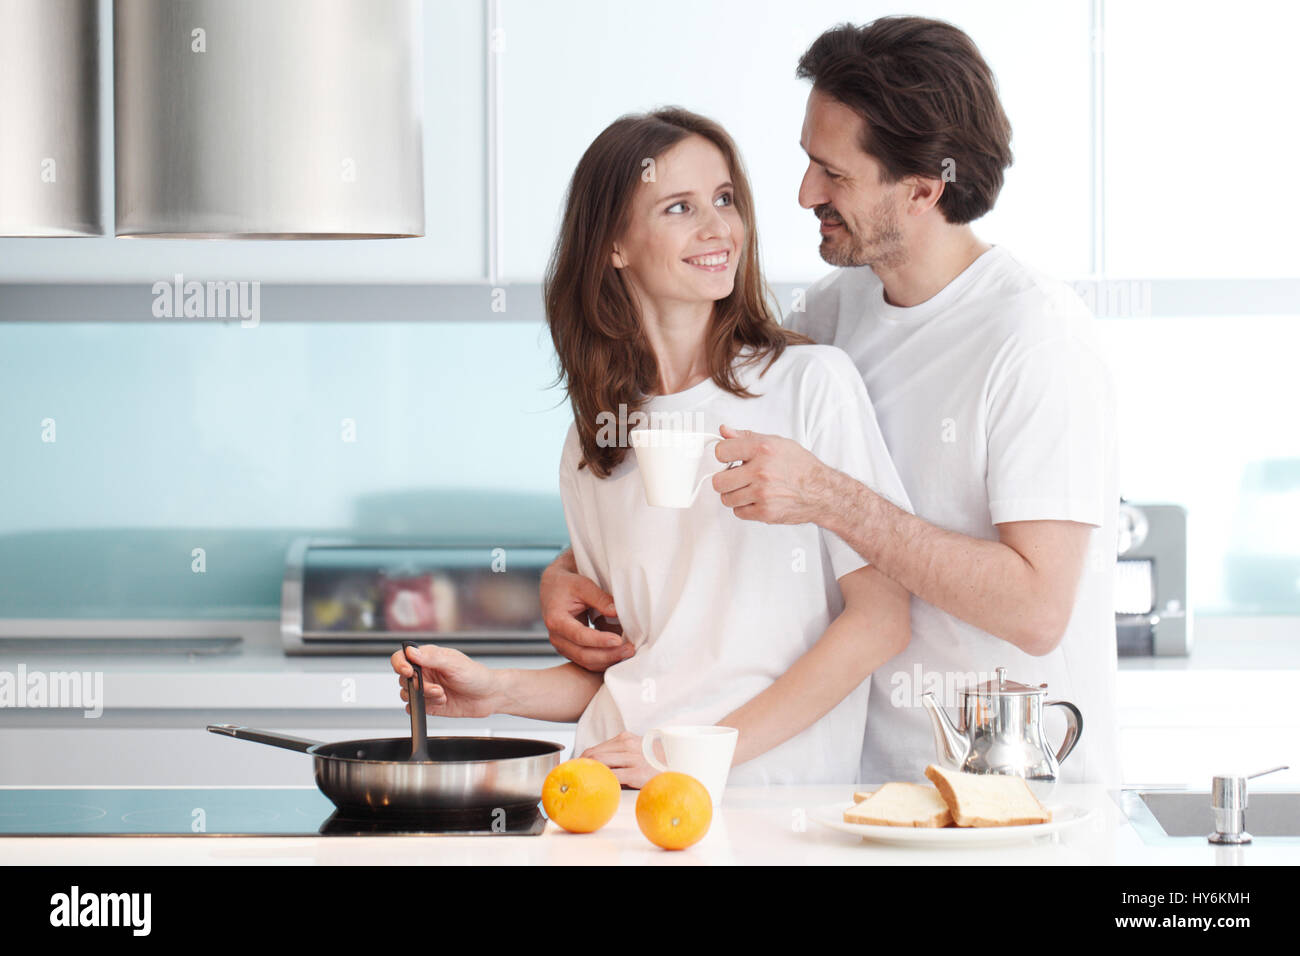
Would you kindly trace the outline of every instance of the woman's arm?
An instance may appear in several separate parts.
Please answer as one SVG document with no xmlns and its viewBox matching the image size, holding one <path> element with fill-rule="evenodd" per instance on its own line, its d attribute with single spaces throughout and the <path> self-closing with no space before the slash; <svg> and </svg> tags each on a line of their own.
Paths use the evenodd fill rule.
<svg viewBox="0 0 1300 956">
<path fill-rule="evenodd" d="M 578 719 L 602 683 L 602 675 L 590 673 L 572 663 L 545 669 L 491 669 L 454 649 L 433 645 L 425 645 L 394 652 L 390 662 L 399 676 L 400 697 L 410 705 L 405 681 L 414 675 L 413 663 L 422 666 L 426 711 L 430 715 L 458 717 L 483 717 L 501 713 L 541 720 L 571 722 Z"/>
<path fill-rule="evenodd" d="M 536 670 L 526 669 L 508 669 L 500 672 L 503 676 L 503 713 L 556 722 L 576 722 L 603 683 L 603 675 L 588 671 L 574 663 L 567 663 L 560 666 Z"/>
<path fill-rule="evenodd" d="M 846 606 L 812 647 L 769 687 L 717 723 L 740 730 L 732 765 L 739 765 L 770 750 L 806 729 L 836 706 L 879 667 L 903 650 L 910 641 L 910 596 L 907 591 L 869 565 L 838 579 Z"/>
</svg>

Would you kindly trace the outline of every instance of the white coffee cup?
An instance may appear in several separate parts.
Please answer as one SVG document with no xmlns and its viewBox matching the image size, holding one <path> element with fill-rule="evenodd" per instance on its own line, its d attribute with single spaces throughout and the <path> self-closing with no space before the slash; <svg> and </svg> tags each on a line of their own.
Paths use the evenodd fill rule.
<svg viewBox="0 0 1300 956">
<path fill-rule="evenodd" d="M 723 440 L 720 435 L 671 429 L 635 429 L 630 434 L 630 441 L 635 452 L 648 504 L 655 507 L 690 508 L 704 483 L 719 471 L 741 462 L 734 462 L 724 466 L 712 455 L 712 461 L 718 466 L 699 476 L 700 464 L 713 443 Z"/>
<path fill-rule="evenodd" d="M 643 755 L 648 763 L 657 770 L 684 773 L 700 781 L 709 793 L 714 806 L 720 806 L 738 738 L 738 729 L 718 726 L 671 726 L 652 730 L 643 736 Z M 659 761 L 654 751 L 654 741 L 661 738 L 668 763 Z"/>
</svg>

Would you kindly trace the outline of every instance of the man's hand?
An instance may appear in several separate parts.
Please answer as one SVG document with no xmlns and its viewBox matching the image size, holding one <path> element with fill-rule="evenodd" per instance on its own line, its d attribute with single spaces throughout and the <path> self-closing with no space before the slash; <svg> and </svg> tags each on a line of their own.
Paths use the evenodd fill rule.
<svg viewBox="0 0 1300 956">
<path fill-rule="evenodd" d="M 565 551 L 542 573 L 540 595 L 543 618 L 551 643 L 558 653 L 589 671 L 599 673 L 634 654 L 634 647 L 623 638 L 612 597 L 589 579 L 578 574 L 571 550 Z M 595 612 L 594 627 L 588 626 L 588 610 Z"/>
<path fill-rule="evenodd" d="M 587 749 L 579 756 L 597 760 L 609 767 L 624 788 L 639 789 L 660 772 L 645 762 L 642 746 L 642 737 L 626 731 L 613 738 Z"/>
<path fill-rule="evenodd" d="M 795 441 L 784 437 L 737 430 L 724 425 L 721 430 L 724 440 L 716 445 L 716 457 L 722 461 L 743 461 L 743 465 L 718 472 L 712 479 L 713 488 L 721 494 L 721 501 L 739 518 L 773 524 L 799 524 L 815 522 L 823 512 L 831 486 L 826 465 Z"/>
</svg>

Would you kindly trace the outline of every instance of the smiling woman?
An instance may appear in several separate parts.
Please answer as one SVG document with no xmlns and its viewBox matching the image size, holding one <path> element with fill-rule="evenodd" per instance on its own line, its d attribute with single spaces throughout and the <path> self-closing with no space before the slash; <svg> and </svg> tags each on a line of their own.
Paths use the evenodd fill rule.
<svg viewBox="0 0 1300 956">
<path fill-rule="evenodd" d="M 575 569 L 596 584 L 606 617 L 616 617 L 631 654 L 598 675 L 571 664 L 540 670 L 492 670 L 449 648 L 428 645 L 392 661 L 404 678 L 416 663 L 424 671 L 431 714 L 478 717 L 501 712 L 544 720 L 578 722 L 574 752 L 607 764 L 622 784 L 639 788 L 657 774 L 644 752 L 641 735 L 665 726 L 714 725 L 737 730 L 731 784 L 846 782 L 857 778 L 871 672 L 906 646 L 910 632 L 907 595 L 838 540 L 810 523 L 771 525 L 738 519 L 718 487 L 669 508 L 651 505 L 644 463 L 597 426 L 616 408 L 656 420 L 690 417 L 714 441 L 723 425 L 740 423 L 762 433 L 731 444 L 785 442 L 857 476 L 905 508 L 908 501 L 884 445 L 860 376 L 842 351 L 805 342 L 778 325 L 763 296 L 749 187 L 731 140 L 715 123 L 683 110 L 671 109 L 617 120 L 587 149 L 574 175 L 546 289 L 547 314 L 575 416 L 562 453 L 559 482 Z M 698 469 L 703 451 L 688 460 Z"/>
<path fill-rule="evenodd" d="M 546 309 L 561 369 L 600 369 L 600 375 L 565 376 L 586 467 L 603 478 L 625 458 L 627 447 L 602 445 L 598 440 L 598 414 L 604 410 L 637 411 L 660 386 L 661 373 L 708 378 L 733 395 L 745 395 L 734 360 L 746 345 L 754 350 L 747 363 L 776 360 L 788 344 L 811 340 L 781 329 L 765 293 L 759 262 L 752 194 L 739 154 L 729 135 L 716 123 L 678 107 L 647 114 L 625 116 L 615 121 L 592 142 L 574 173 L 566 197 L 566 210 L 545 283 Z M 656 357 L 653 324 L 642 320 L 645 305 L 660 299 L 673 302 L 710 302 L 715 312 L 700 368 L 662 369 Z M 593 263 L 608 261 L 614 268 L 592 268 Z"/>
</svg>

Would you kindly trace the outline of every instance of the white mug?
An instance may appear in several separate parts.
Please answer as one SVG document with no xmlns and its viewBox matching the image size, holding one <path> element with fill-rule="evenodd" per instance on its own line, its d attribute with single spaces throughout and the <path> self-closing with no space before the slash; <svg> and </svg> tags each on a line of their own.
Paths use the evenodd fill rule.
<svg viewBox="0 0 1300 956">
<path fill-rule="evenodd" d="M 648 763 L 657 770 L 684 773 L 700 781 L 709 793 L 715 807 L 720 805 L 738 738 L 738 729 L 718 726 L 678 726 L 655 729 L 643 736 L 643 755 Z M 656 739 L 661 739 L 667 759 L 666 765 L 656 757 L 653 744 Z"/>
<path fill-rule="evenodd" d="M 697 478 L 701 461 L 713 443 L 723 440 L 720 435 L 671 429 L 635 429 L 630 434 L 631 444 L 635 452 L 645 491 L 647 504 L 655 507 L 690 508 L 704 483 L 724 467 L 720 465 Z M 738 460 L 725 467 L 742 464 Z"/>
</svg>

